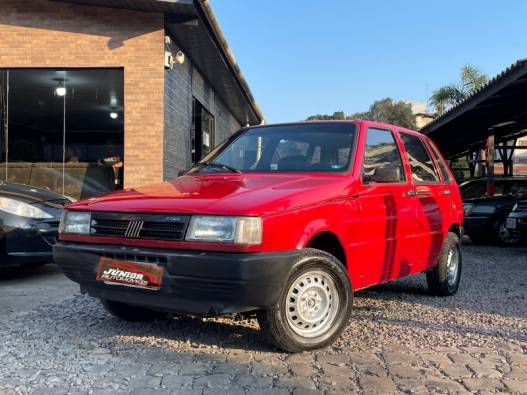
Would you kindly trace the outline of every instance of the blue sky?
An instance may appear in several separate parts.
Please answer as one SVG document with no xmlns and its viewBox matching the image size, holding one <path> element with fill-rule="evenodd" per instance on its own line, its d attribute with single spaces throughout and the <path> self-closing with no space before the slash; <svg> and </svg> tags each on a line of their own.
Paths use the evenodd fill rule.
<svg viewBox="0 0 527 395">
<path fill-rule="evenodd" d="M 492 77 L 517 59 L 527 57 L 527 1 L 447 0 L 438 1 L 322 0 L 211 0 L 216 15 L 243 72 L 268 122 L 296 121 L 316 113 L 331 113 L 340 109 L 348 113 L 365 111 L 374 100 L 388 97 L 425 101 L 432 91 L 443 84 L 457 81 L 460 67 L 466 64 L 473 64 Z"/>
</svg>

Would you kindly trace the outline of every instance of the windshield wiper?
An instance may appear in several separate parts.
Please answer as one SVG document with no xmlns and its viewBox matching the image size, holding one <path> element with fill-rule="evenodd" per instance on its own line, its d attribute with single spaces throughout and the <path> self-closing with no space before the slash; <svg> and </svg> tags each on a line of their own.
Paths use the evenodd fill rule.
<svg viewBox="0 0 527 395">
<path fill-rule="evenodd" d="M 212 162 L 200 162 L 195 165 L 201 168 L 206 167 L 208 167 L 217 168 L 230 171 L 230 172 L 237 173 L 242 173 L 240 170 L 230 166 L 221 163 L 210 161 Z"/>
</svg>

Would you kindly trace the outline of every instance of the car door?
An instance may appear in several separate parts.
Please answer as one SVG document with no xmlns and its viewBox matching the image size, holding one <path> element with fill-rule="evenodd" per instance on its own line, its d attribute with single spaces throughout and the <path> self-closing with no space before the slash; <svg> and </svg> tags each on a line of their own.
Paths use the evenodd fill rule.
<svg viewBox="0 0 527 395">
<path fill-rule="evenodd" d="M 433 157 L 441 179 L 441 185 L 438 198 L 443 215 L 444 221 L 443 232 L 445 236 L 449 229 L 450 224 L 458 222 L 457 217 L 458 212 L 462 209 L 459 197 L 459 190 L 458 190 L 453 177 L 443 157 L 441 156 L 437 147 L 431 140 L 426 139 L 426 144 Z"/>
<path fill-rule="evenodd" d="M 417 229 L 414 248 L 416 249 L 417 255 L 415 271 L 420 271 L 432 266 L 436 263 L 444 240 L 444 223 L 443 218 L 449 218 L 450 210 L 446 204 L 448 197 L 443 195 L 445 186 L 441 182 L 437 168 L 424 142 L 420 136 L 404 132 L 400 133 L 408 163 L 409 163 L 414 191 L 413 195 L 416 203 L 415 224 Z"/>
<path fill-rule="evenodd" d="M 409 249 L 409 237 L 413 232 L 415 209 L 415 202 L 411 195 L 413 188 L 407 177 L 400 149 L 400 142 L 396 137 L 396 133 L 391 129 L 375 127 L 368 127 L 365 133 L 361 178 L 358 190 L 358 197 L 360 204 L 361 215 L 356 233 L 351 237 L 355 242 L 351 249 L 352 258 L 361 262 L 361 273 L 354 273 L 354 278 L 358 279 L 358 288 L 387 281 L 410 273 L 413 257 Z"/>
</svg>

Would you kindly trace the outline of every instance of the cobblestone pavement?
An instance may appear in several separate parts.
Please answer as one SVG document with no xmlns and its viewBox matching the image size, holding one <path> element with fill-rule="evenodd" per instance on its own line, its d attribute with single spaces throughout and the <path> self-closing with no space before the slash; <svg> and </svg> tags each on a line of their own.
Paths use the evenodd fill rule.
<svg viewBox="0 0 527 395">
<path fill-rule="evenodd" d="M 330 348 L 316 352 L 288 355 L 272 349 L 261 338 L 255 320 L 181 318 L 149 324 L 122 323 L 106 314 L 96 300 L 78 295 L 24 314 L 2 317 L 0 324 L 0 394 L 20 393 L 47 394 L 229 394 L 335 394 L 408 392 L 421 394 L 436 393 L 527 393 L 527 248 L 508 249 L 465 246 L 464 273 L 460 292 L 452 298 L 438 298 L 427 295 L 423 274 L 357 293 L 353 318 L 343 336 Z"/>
</svg>

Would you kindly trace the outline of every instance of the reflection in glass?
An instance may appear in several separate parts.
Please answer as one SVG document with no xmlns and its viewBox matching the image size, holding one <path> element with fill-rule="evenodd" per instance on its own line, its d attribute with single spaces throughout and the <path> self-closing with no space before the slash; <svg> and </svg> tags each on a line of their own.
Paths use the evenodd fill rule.
<svg viewBox="0 0 527 395">
<path fill-rule="evenodd" d="M 123 177 L 124 116 L 123 111 L 123 74 L 121 70 L 96 69 L 66 70 L 32 69 L 3 70 L 0 76 L 1 93 L 0 110 L 2 164 L 6 172 L 0 172 L 1 179 L 48 189 L 76 198 L 85 198 L 122 187 Z"/>
</svg>

